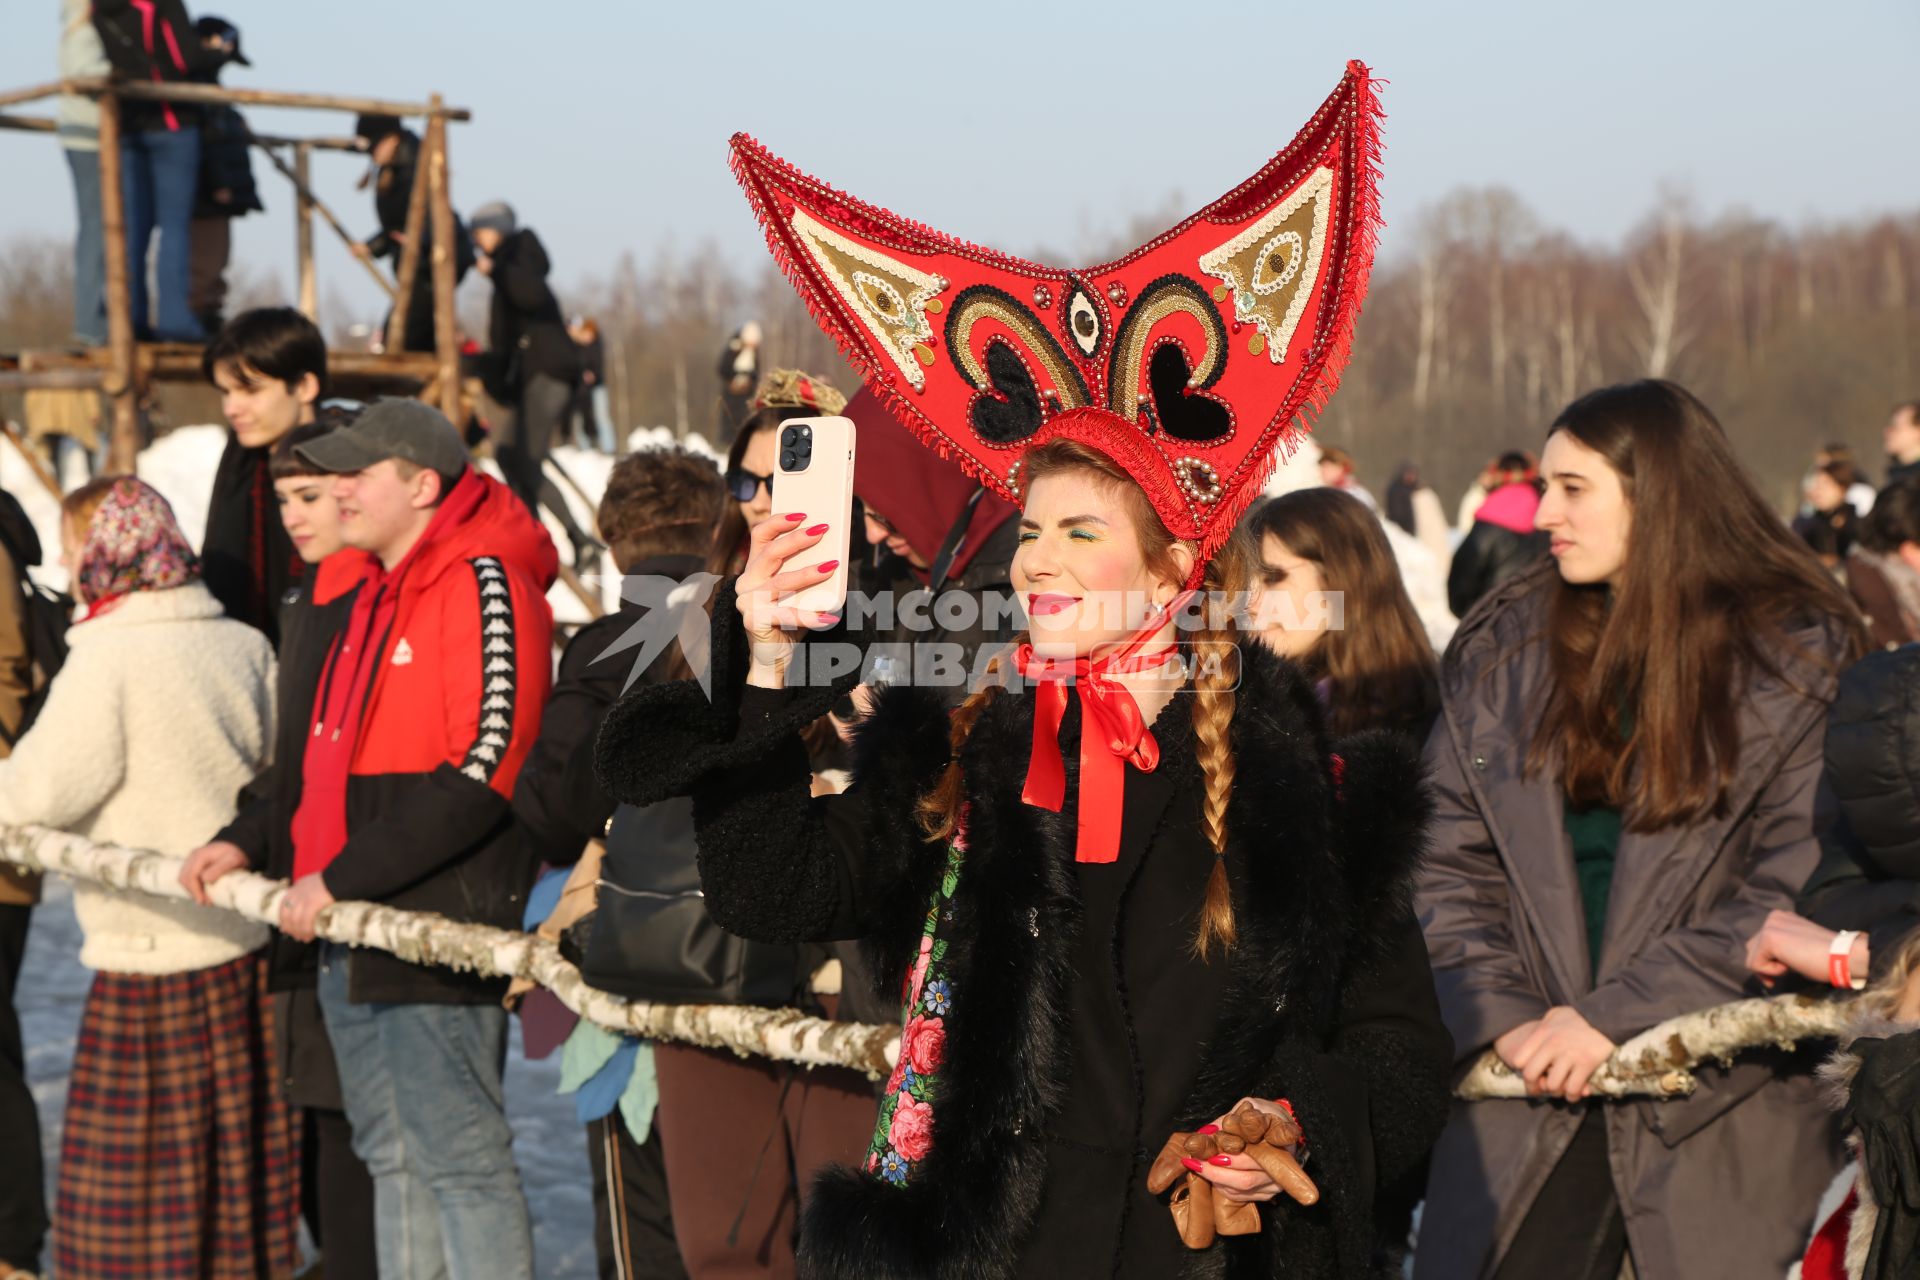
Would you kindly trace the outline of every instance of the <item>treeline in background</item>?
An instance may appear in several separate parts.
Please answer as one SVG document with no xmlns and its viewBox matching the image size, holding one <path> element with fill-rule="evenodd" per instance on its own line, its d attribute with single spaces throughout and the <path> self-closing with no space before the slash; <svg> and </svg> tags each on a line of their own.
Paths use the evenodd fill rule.
<svg viewBox="0 0 1920 1280">
<path fill-rule="evenodd" d="M 1382 487 L 1398 463 L 1411 460 L 1450 505 L 1490 456 L 1508 447 L 1538 448 L 1555 411 L 1586 388 L 1653 374 L 1683 381 L 1713 406 L 1770 498 L 1788 511 L 1815 445 L 1846 442 L 1880 479 L 1879 431 L 1893 402 L 1920 396 L 1920 212 L 1849 222 L 1792 226 L 1740 213 L 1705 218 L 1678 192 L 1663 192 L 1634 230 L 1615 245 L 1590 244 L 1545 224 L 1509 189 L 1463 189 L 1387 227 L 1350 367 L 1316 434 L 1356 455 L 1364 484 Z M 744 320 L 757 320 L 764 331 L 763 366 L 799 365 L 852 384 L 846 367 L 766 258 L 727 261 L 711 248 L 624 255 L 608 265 L 580 264 L 557 252 L 564 305 L 598 320 L 605 341 L 610 413 L 620 428 L 659 425 L 711 434 L 719 411 L 716 366 L 723 345 Z M 60 345 L 69 327 L 70 264 L 65 243 L 21 238 L 0 247 L 0 349 Z M 1038 261 L 1081 264 L 1119 253 L 1174 221 L 1182 204 L 1172 203 L 1113 235 L 1087 234 L 1079 246 L 1027 250 Z M 229 311 L 288 298 L 274 273 L 236 263 Z M 358 315 L 332 291 L 323 296 L 323 322 L 338 345 L 357 345 L 379 315 Z M 468 333 L 484 334 L 488 282 L 476 274 L 462 287 L 461 318 Z"/>
</svg>

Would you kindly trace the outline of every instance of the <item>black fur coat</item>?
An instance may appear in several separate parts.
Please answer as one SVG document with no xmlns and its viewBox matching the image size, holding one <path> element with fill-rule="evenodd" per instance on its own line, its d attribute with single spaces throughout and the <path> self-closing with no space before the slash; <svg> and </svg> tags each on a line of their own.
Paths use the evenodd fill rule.
<svg viewBox="0 0 1920 1280">
<path fill-rule="evenodd" d="M 1220 1242 L 1187 1258 L 1188 1277 L 1363 1277 L 1373 1246 L 1374 1193 L 1417 1168 L 1445 1122 L 1451 1044 L 1442 1025 L 1409 895 L 1429 806 L 1418 757 L 1398 736 L 1366 735 L 1339 743 L 1336 768 L 1313 691 L 1290 665 L 1250 645 L 1232 727 L 1236 764 L 1227 861 L 1239 931 L 1217 1020 L 1190 1091 L 1186 1128 L 1209 1122 L 1246 1096 L 1289 1098 L 1307 1135 L 1321 1202 L 1309 1210 L 1282 1199 L 1262 1208 L 1264 1233 Z M 962 754 L 969 795 L 968 857 L 953 908 L 949 965 L 959 997 L 949 1020 L 931 1156 L 905 1188 L 850 1169 L 830 1169 L 810 1191 L 802 1231 L 803 1274 L 840 1280 L 970 1279 L 1018 1275 L 1048 1167 L 1044 1134 L 1070 1080 L 1069 990 L 1074 979 L 1073 799 L 1056 815 L 1020 802 L 1031 732 L 1031 698 L 1004 692 L 982 713 Z M 715 626 L 711 701 L 692 683 L 635 688 L 609 714 L 596 749 L 608 791 L 632 804 L 690 792 L 695 797 L 703 884 L 714 919 L 734 932 L 771 941 L 864 937 L 884 991 L 898 994 L 947 860 L 916 828 L 912 808 L 949 761 L 947 713 L 934 691 L 888 688 L 861 732 L 856 786 L 847 796 L 809 801 L 807 758 L 796 731 L 828 705 L 834 690 L 744 691 L 745 647 L 736 623 Z M 1163 716 L 1162 768 L 1176 768 L 1194 752 L 1186 716 Z M 734 620 L 731 591 L 722 591 L 714 616 Z"/>
</svg>

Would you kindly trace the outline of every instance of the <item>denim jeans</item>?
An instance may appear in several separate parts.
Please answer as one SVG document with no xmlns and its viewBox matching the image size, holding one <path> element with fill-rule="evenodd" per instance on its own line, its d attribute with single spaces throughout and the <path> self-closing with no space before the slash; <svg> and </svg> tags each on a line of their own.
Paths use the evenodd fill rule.
<svg viewBox="0 0 1920 1280">
<path fill-rule="evenodd" d="M 74 255 L 74 338 L 87 345 L 100 346 L 107 342 L 103 226 L 98 151 L 67 148 L 64 152 L 71 171 L 76 202 L 77 220 Z"/>
<path fill-rule="evenodd" d="M 122 138 L 123 187 L 127 228 L 132 319 L 136 335 L 171 341 L 200 341 L 205 337 L 189 306 L 190 278 L 189 230 L 198 187 L 200 137 L 197 129 L 135 131 Z M 157 298 L 157 314 L 150 321 L 147 261 L 149 244 L 157 233 L 159 243 L 153 266 L 153 288 Z"/>
<path fill-rule="evenodd" d="M 512 1153 L 501 1093 L 508 1017 L 499 1005 L 355 1004 L 348 1001 L 348 948 L 322 944 L 317 996 L 335 1053 L 355 1150 L 374 1178 L 377 1247 L 382 1280 L 527 1280 L 533 1273 L 530 1219 Z"/>
<path fill-rule="evenodd" d="M 536 521 L 540 521 L 542 505 L 562 527 L 576 552 L 576 570 L 583 572 L 577 558 L 591 539 L 579 526 L 556 482 L 544 472 L 544 464 L 557 433 L 561 432 L 573 401 L 572 385 L 551 375 L 536 372 L 526 377 L 516 408 L 493 424 L 490 433 L 495 448 L 495 460 L 510 489 L 521 498 Z"/>
</svg>

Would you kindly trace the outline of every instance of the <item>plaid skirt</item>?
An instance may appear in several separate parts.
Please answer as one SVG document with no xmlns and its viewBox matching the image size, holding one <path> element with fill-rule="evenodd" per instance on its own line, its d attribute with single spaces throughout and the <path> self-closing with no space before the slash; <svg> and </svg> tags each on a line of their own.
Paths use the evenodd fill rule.
<svg viewBox="0 0 1920 1280">
<path fill-rule="evenodd" d="M 96 972 L 83 1010 L 65 1118 L 53 1227 L 54 1265 L 60 1280 L 245 1280 L 294 1274 L 299 1196 L 297 1137 L 271 1073 L 271 1010 L 265 987 L 264 959 L 257 953 L 204 970 L 157 976 Z"/>
</svg>

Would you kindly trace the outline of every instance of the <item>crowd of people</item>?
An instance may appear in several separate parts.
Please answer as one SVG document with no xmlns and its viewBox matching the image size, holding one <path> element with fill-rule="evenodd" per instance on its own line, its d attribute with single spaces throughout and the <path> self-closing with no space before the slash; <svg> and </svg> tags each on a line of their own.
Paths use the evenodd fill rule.
<svg viewBox="0 0 1920 1280">
<path fill-rule="evenodd" d="M 101 477 L 64 499 L 61 555 L 79 611 L 51 680 L 27 572 L 42 550 L 9 500 L 0 635 L 0 817 L 181 855 L 192 895 L 243 867 L 292 881 L 275 933 L 212 908 L 76 890 L 88 991 L 50 1214 L 55 1275 L 110 1275 L 135 1256 L 155 1275 L 292 1275 L 302 1214 L 330 1275 L 532 1275 L 531 1228 L 506 1125 L 504 984 L 315 940 L 318 913 L 350 897 L 506 927 L 548 928 L 594 986 L 638 999 L 786 1004 L 851 1022 L 899 1020 L 899 941 L 920 939 L 921 894 L 879 888 L 908 869 L 920 827 L 1039 848 L 1061 838 L 1022 803 L 1023 703 L 970 683 L 914 689 L 915 651 L 951 643 L 970 672 L 1015 641 L 1013 600 L 1108 583 L 1069 528 L 1089 510 L 1142 542 L 1127 580 L 1172 606 L 1190 570 L 1102 454 L 1063 442 L 1029 452 L 1024 508 L 990 492 L 919 444 L 876 395 L 789 369 L 762 378 L 722 467 L 679 448 L 634 452 L 614 468 L 595 529 L 629 581 L 730 582 L 714 602 L 713 665 L 745 683 L 719 702 L 743 727 L 724 747 L 681 710 L 690 661 L 672 645 L 640 672 L 597 661 L 660 602 L 640 592 L 553 652 L 554 547 L 525 497 L 474 468 L 459 431 L 418 401 L 329 402 L 324 340 L 284 308 L 236 316 L 204 350 L 231 432 L 197 550 L 158 493 L 132 477 Z M 1448 582 L 1462 625 L 1441 661 L 1405 589 L 1388 525 L 1419 537 L 1445 516 L 1412 467 L 1397 470 L 1384 512 L 1356 494 L 1351 458 L 1325 449 L 1318 484 L 1256 501 L 1205 575 L 1207 587 L 1272 603 L 1237 647 L 1237 683 L 1190 695 L 1191 729 L 1168 725 L 1178 681 L 1130 679 L 1163 759 L 1130 779 L 1118 858 L 1135 867 L 1125 900 L 1080 868 L 1081 930 L 955 1042 L 918 1039 L 948 1008 L 939 971 L 914 970 L 901 1069 L 880 1095 L 865 1077 L 573 1027 L 566 1042 L 591 1168 L 603 1275 L 793 1274 L 810 1239 L 852 1238 L 881 1211 L 847 1170 L 923 1163 L 911 1078 L 1031 1040 L 1030 1081 L 953 1076 L 954 1106 L 1010 1116 L 1045 1078 L 1073 1079 L 1039 1164 L 1008 1169 L 982 1147 L 963 1229 L 941 1246 L 991 1259 L 1002 1198 L 1030 1196 L 1018 1265 L 1072 1273 L 1094 1230 L 1124 1274 L 1171 1274 L 1184 1254 L 1129 1157 L 1193 1114 L 1182 1090 L 1216 1067 L 1179 1055 L 1115 1077 L 1088 1039 L 1131 1024 L 1198 1055 L 1254 974 L 1294 990 L 1282 955 L 1263 952 L 1262 914 L 1325 933 L 1321 913 L 1370 938 L 1374 961 L 1296 993 L 1332 1021 L 1267 1027 L 1345 1083 L 1284 1077 L 1332 1211 L 1297 1258 L 1401 1260 L 1421 1201 L 1414 1275 L 1584 1276 L 1776 1273 L 1803 1250 L 1816 1205 L 1846 1157 L 1804 1051 L 1748 1054 L 1650 1113 L 1591 1101 L 1590 1077 L 1620 1043 L 1661 1020 L 1791 982 L 1881 987 L 1894 1029 L 1920 1019 L 1913 969 L 1920 797 L 1907 787 L 1912 649 L 1873 641 L 1839 564 L 1768 511 L 1705 405 L 1668 383 L 1596 391 L 1566 409 L 1535 456 L 1504 453 L 1482 475 Z M 781 562 L 825 529 L 774 501 L 781 424 L 841 412 L 858 424 L 856 598 L 971 596 L 967 625 L 862 623 L 868 687 L 782 688 Z M 1254 862 L 1274 796 L 1325 783 L 1295 745 L 1338 742 L 1341 794 L 1372 796 L 1371 840 L 1292 830 L 1295 858 L 1373 885 L 1336 903 L 1324 878 L 1241 887 L 1242 940 L 1223 969 L 1164 927 L 1213 868 Z M 43 1246 L 37 1158 L 8 1162 L 0 1260 L 31 1270 Z M 1920 491 L 1900 466 L 1869 508 L 1896 574 L 1920 560 Z M 1490 1048 L 1542 1101 L 1444 1104 L 1447 1078 Z M 15 1029 L 1 1092 L 11 1148 L 38 1150 Z M 14 984 L 35 885 L 8 872 L 3 978 Z M 1822 459 L 1808 499 L 1866 502 L 1845 459 Z M 1216 1123 L 1238 1096 L 1282 1096 L 1250 1061 L 1217 1085 Z M 1072 1014 L 1065 1041 L 1016 1032 L 1044 991 Z M 1282 1184 L 1223 1164 L 1216 1193 L 1259 1203 Z M 1001 909 L 938 938 L 957 956 L 991 946 Z M 972 870 L 1019 903 L 1042 889 L 987 861 Z M 1424 746 L 1433 794 L 1408 816 L 1404 776 Z M 699 938 L 728 940 L 719 966 L 688 961 Z M 1425 823 L 1427 858 L 1387 832 Z M 1903 404 L 1886 430 L 1892 456 L 1913 418 Z M 659 906 L 700 886 L 694 919 Z"/>
</svg>

